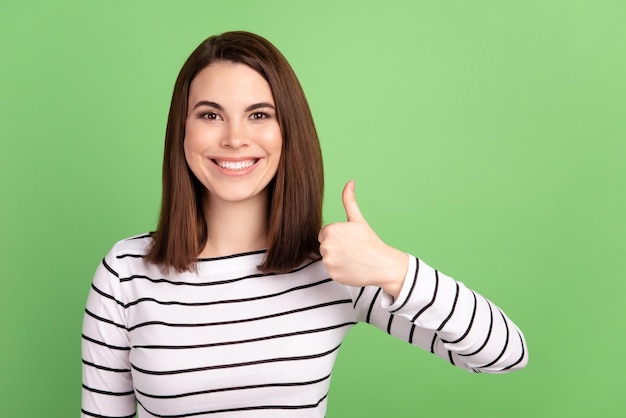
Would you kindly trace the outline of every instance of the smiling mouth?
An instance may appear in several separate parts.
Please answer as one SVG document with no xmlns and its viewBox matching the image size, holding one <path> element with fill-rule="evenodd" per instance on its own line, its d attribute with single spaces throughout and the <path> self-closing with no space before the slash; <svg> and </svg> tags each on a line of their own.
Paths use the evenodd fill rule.
<svg viewBox="0 0 626 418">
<path fill-rule="evenodd" d="M 243 170 L 247 169 L 251 167 L 259 161 L 259 159 L 255 159 L 240 161 L 226 161 L 213 159 L 212 161 L 218 166 L 223 169 L 237 171 Z"/>
</svg>

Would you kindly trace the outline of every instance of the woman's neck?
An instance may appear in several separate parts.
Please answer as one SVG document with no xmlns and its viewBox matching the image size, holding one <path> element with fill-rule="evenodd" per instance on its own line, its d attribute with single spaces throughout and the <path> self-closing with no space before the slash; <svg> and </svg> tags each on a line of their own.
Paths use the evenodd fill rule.
<svg viewBox="0 0 626 418">
<path fill-rule="evenodd" d="M 269 214 L 267 193 L 261 193 L 253 198 L 242 202 L 229 202 L 221 200 L 211 200 L 209 196 L 204 199 L 204 213 L 207 225 L 207 243 L 200 254 L 201 258 L 217 257 L 253 251 L 267 248 L 268 224 Z"/>
</svg>

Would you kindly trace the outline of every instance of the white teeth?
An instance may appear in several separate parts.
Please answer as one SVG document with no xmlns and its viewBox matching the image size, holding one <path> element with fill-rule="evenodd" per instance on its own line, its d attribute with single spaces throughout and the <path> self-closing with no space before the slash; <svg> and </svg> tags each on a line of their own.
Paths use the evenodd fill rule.
<svg viewBox="0 0 626 418">
<path fill-rule="evenodd" d="M 217 163 L 221 168 L 231 170 L 243 170 L 248 168 L 254 165 L 255 164 L 255 160 L 240 161 L 236 162 L 224 161 L 219 161 L 218 159 Z"/>
</svg>

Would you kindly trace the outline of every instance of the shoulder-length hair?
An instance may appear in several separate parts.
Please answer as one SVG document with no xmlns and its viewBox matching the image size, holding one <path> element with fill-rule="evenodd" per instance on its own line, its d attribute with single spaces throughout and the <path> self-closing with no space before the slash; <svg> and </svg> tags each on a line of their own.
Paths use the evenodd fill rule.
<svg viewBox="0 0 626 418">
<path fill-rule="evenodd" d="M 319 258 L 318 234 L 322 224 L 323 172 L 321 150 L 310 109 L 302 88 L 292 68 L 278 49 L 265 39 L 252 33 L 236 31 L 210 37 L 201 43 L 188 58 L 177 77 L 172 97 L 166 130 L 162 178 L 162 203 L 157 229 L 153 234 L 153 244 L 146 259 L 167 269 L 179 272 L 194 270 L 199 255 L 207 240 L 207 227 L 202 208 L 203 185 L 197 180 L 186 163 L 183 146 L 188 108 L 188 95 L 191 82 L 200 71 L 212 63 L 222 61 L 245 64 L 260 73 L 270 86 L 275 103 L 278 121 L 282 134 L 282 151 L 276 175 L 269 185 L 269 222 L 268 247 L 265 260 L 258 268 L 264 272 L 286 272 L 296 267 L 309 258 Z"/>
</svg>

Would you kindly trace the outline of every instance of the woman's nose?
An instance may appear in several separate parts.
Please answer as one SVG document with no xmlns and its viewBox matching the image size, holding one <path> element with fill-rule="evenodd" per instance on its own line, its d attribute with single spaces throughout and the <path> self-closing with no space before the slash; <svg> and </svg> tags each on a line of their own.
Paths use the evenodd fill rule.
<svg viewBox="0 0 626 418">
<path fill-rule="evenodd" d="M 240 122 L 232 121 L 228 123 L 221 141 L 221 146 L 228 148 L 237 149 L 248 145 L 248 141 L 245 128 Z"/>
</svg>

